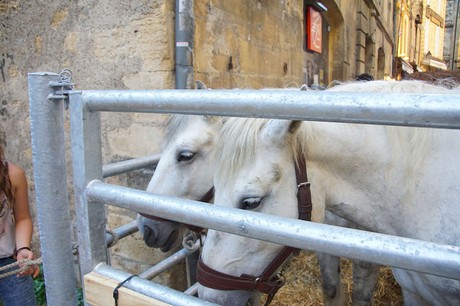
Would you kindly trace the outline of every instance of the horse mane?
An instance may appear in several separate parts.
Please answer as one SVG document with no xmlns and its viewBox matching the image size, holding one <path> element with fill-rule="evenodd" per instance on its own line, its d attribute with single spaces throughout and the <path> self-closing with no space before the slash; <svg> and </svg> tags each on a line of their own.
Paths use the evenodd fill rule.
<svg viewBox="0 0 460 306">
<path fill-rule="evenodd" d="M 387 136 L 387 138 L 391 152 L 391 161 L 394 165 L 399 159 L 403 159 L 402 165 L 405 165 L 405 169 L 400 169 L 405 173 L 406 181 L 401 183 L 405 184 L 407 191 L 413 190 L 414 187 L 412 178 L 415 178 L 415 172 L 420 169 L 424 161 L 423 157 L 425 156 L 432 138 L 433 130 L 424 128 L 403 128 L 392 126 L 384 126 Z M 394 93 L 446 93 L 458 91 L 460 87 L 458 83 L 454 86 L 451 80 L 447 81 L 439 80 L 437 83 L 418 80 L 385 81 L 380 80 L 369 82 L 354 82 L 344 83 L 329 89 L 330 91 L 357 92 L 371 92 Z M 400 144 L 405 144 L 404 148 Z"/>
<path fill-rule="evenodd" d="M 219 177 L 216 178 L 234 181 L 237 173 L 245 164 L 254 160 L 256 149 L 258 145 L 258 134 L 271 119 L 249 118 L 230 118 L 223 127 L 217 143 L 216 156 Z M 407 151 L 403 153 L 406 167 L 405 172 L 410 179 L 423 162 L 423 158 L 430 142 L 432 130 L 420 128 L 402 128 L 390 126 L 384 126 L 392 155 L 391 160 L 401 159 L 401 143 L 407 144 Z M 352 82 L 340 83 L 327 91 L 360 92 L 414 93 L 444 93 L 449 91 L 448 87 L 439 86 L 416 80 L 407 80 L 403 81 L 388 81 Z M 307 132 L 303 123 L 301 130 L 291 142 L 295 160 L 298 161 L 297 151 L 299 147 L 304 155 L 307 151 L 307 143 L 313 141 L 315 137 L 322 137 Z M 411 187 L 411 180 L 406 180 L 407 187 Z M 349 124 L 357 129 L 359 124 Z M 232 145 L 233 150 L 228 150 L 228 144 Z"/>
<path fill-rule="evenodd" d="M 258 134 L 268 121 L 268 119 L 252 118 L 229 118 L 223 126 L 223 127 L 218 138 L 215 154 L 218 168 L 217 171 L 220 174 L 217 179 L 225 178 L 233 181 L 235 179 L 237 171 L 242 168 L 247 160 L 254 160 L 256 149 L 258 145 Z M 229 150 L 226 144 L 231 143 L 234 150 Z"/>
</svg>

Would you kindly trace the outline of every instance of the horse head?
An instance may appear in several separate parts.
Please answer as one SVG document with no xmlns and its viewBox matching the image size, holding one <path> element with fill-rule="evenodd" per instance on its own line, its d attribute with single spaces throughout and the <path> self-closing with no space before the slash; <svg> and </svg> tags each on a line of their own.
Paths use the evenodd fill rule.
<svg viewBox="0 0 460 306">
<path fill-rule="evenodd" d="M 161 158 L 147 188 L 148 192 L 196 200 L 200 200 L 212 187 L 215 142 L 222 123 L 221 118 L 206 116 L 172 115 L 167 123 Z M 138 214 L 138 228 L 146 244 L 151 247 L 159 248 L 165 252 L 177 246 L 185 228 L 176 222 L 157 218 L 151 218 Z"/>
<path fill-rule="evenodd" d="M 214 205 L 230 207 L 291 218 L 298 218 L 297 193 L 294 153 L 295 141 L 295 134 L 301 123 L 297 121 L 251 119 L 232 118 L 227 121 L 222 129 L 216 150 L 216 170 L 214 179 L 215 193 Z M 253 275 L 256 279 L 283 248 L 283 246 L 221 232 L 209 230 L 201 257 L 201 265 L 227 275 L 238 277 L 244 274 Z M 200 298 L 225 305 L 244 305 L 249 300 L 254 300 L 258 298 L 257 292 L 248 290 L 220 290 L 216 287 L 211 288 L 200 285 L 198 290 Z M 200 280 L 202 274 L 199 269 L 198 273 L 200 282 L 209 285 L 207 281 Z"/>
</svg>

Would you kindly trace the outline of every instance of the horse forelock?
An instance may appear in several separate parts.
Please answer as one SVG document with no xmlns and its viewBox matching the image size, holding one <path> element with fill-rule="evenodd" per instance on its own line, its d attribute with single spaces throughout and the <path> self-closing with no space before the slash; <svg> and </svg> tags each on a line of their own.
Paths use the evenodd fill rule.
<svg viewBox="0 0 460 306">
<path fill-rule="evenodd" d="M 267 119 L 249 118 L 229 118 L 225 123 L 218 138 L 216 150 L 217 172 L 219 174 L 216 179 L 224 181 L 234 181 L 239 170 L 247 163 L 253 161 L 255 157 L 256 149 L 259 145 L 258 138 L 259 133 L 268 120 Z"/>
<path fill-rule="evenodd" d="M 177 135 L 183 131 L 189 126 L 191 121 L 195 118 L 199 118 L 200 117 L 212 124 L 219 122 L 223 123 L 224 119 L 222 117 L 212 116 L 182 115 L 184 114 L 176 114 L 169 116 L 164 127 L 163 134 L 163 140 L 162 147 L 163 149 L 167 146 L 174 140 Z M 218 129 L 218 126 L 215 127 Z"/>
<path fill-rule="evenodd" d="M 162 147 L 164 148 L 169 145 L 170 142 L 174 139 L 177 134 L 181 131 L 189 124 L 191 117 L 190 115 L 176 114 L 170 116 L 169 117 L 164 127 L 163 134 L 164 134 Z"/>
</svg>

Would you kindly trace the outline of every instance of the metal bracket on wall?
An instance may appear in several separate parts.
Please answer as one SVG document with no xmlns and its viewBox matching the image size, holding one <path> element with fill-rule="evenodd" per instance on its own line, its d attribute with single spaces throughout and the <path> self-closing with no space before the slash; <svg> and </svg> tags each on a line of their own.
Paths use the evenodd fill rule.
<svg viewBox="0 0 460 306">
<path fill-rule="evenodd" d="M 53 93 L 48 96 L 48 99 L 54 101 L 63 101 L 66 110 L 68 110 L 69 99 L 68 95 L 69 91 L 73 90 L 74 83 L 72 83 L 72 73 L 70 69 L 66 68 L 61 71 L 59 75 L 59 82 L 50 82 L 49 85 L 53 89 Z"/>
</svg>

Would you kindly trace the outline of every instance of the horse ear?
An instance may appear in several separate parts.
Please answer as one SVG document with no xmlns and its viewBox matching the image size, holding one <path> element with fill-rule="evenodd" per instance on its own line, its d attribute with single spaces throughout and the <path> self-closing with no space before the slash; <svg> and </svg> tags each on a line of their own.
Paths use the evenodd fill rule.
<svg viewBox="0 0 460 306">
<path fill-rule="evenodd" d="M 196 83 L 196 89 L 207 89 L 207 86 L 201 81 L 197 80 Z"/>
<path fill-rule="evenodd" d="M 301 121 L 295 120 L 269 120 L 262 133 L 263 137 L 269 140 L 275 144 L 281 146 L 285 145 L 292 137 L 297 131 L 301 125 Z"/>
</svg>

